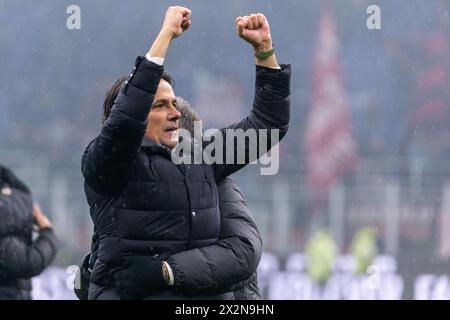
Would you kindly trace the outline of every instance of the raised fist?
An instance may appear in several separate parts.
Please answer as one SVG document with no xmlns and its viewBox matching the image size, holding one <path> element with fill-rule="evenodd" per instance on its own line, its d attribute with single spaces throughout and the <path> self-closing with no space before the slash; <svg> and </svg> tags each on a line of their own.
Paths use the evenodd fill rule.
<svg viewBox="0 0 450 320">
<path fill-rule="evenodd" d="M 172 6 L 167 9 L 164 22 L 162 28 L 162 30 L 169 32 L 172 37 L 176 38 L 189 28 L 191 24 L 190 18 L 191 14 L 191 10 L 187 8 L 179 6 Z"/>
<path fill-rule="evenodd" d="M 264 15 L 260 13 L 257 14 L 251 14 L 250 16 L 238 17 L 236 19 L 236 26 L 239 36 L 246 41 L 251 44 L 252 44 L 256 51 L 264 51 L 272 49 L 272 44 L 270 32 L 270 27 Z"/>
</svg>

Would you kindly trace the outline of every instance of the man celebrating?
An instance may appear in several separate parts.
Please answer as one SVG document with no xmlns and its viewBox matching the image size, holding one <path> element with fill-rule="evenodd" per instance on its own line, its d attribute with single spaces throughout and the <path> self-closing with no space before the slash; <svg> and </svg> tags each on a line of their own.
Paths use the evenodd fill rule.
<svg viewBox="0 0 450 320">
<path fill-rule="evenodd" d="M 179 36 L 191 26 L 191 10 L 181 7 L 169 7 L 163 25 L 146 57 L 138 57 L 133 70 L 127 78 L 117 81 L 107 94 L 104 105 L 104 124 L 100 133 L 86 148 L 82 161 L 82 170 L 85 180 L 85 190 L 95 228 L 99 237 L 98 256 L 93 269 L 89 294 L 89 299 L 144 298 L 175 298 L 187 287 L 196 288 L 199 294 L 205 292 L 223 292 L 223 288 L 249 278 L 256 269 L 260 258 L 243 243 L 240 247 L 227 245 L 226 241 L 216 246 L 221 231 L 218 196 L 216 183 L 256 159 L 249 157 L 251 147 L 247 142 L 230 150 L 224 148 L 224 157 L 242 147 L 246 153 L 245 164 L 176 164 L 171 161 L 171 150 L 177 145 L 180 114 L 176 107 L 176 98 L 171 85 L 172 79 L 163 69 L 164 60 L 171 41 Z M 251 115 L 226 129 L 256 130 L 258 138 L 266 137 L 258 130 L 279 130 L 281 138 L 287 133 L 289 119 L 290 67 L 285 65 L 279 66 L 275 58 L 268 22 L 262 14 L 236 18 L 236 25 L 239 35 L 253 46 L 256 59 L 256 79 L 255 98 Z M 230 250 L 238 263 L 225 258 Z M 226 299 L 231 296 L 223 294 L 211 298 Z M 192 255 L 199 250 L 204 252 L 200 255 Z M 277 142 L 271 140 L 270 147 Z"/>
</svg>

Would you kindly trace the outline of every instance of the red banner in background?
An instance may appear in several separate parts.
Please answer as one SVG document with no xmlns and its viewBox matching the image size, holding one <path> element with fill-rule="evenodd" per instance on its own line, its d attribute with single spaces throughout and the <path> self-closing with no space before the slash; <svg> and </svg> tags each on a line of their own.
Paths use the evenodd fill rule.
<svg viewBox="0 0 450 320">
<path fill-rule="evenodd" d="M 338 181 L 341 177 L 355 168 L 358 162 L 357 150 L 350 124 L 349 107 L 338 54 L 339 41 L 336 34 L 336 29 L 330 8 L 324 8 L 321 17 L 317 45 L 314 53 L 312 77 L 313 84 L 310 110 L 307 121 L 306 130 L 306 136 L 308 175 L 308 182 L 317 193 L 324 199 L 330 187 Z"/>
</svg>

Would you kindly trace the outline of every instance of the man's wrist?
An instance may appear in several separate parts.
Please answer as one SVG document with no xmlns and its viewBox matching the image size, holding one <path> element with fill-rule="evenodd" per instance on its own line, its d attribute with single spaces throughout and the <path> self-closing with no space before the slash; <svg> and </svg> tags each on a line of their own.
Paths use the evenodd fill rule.
<svg viewBox="0 0 450 320">
<path fill-rule="evenodd" d="M 256 60 L 256 65 L 269 68 L 276 69 L 280 69 L 280 67 L 277 62 L 274 52 L 274 49 L 273 44 L 271 39 L 254 46 L 254 53 Z"/>
<path fill-rule="evenodd" d="M 159 36 L 167 38 L 169 38 L 169 40 L 172 40 L 174 37 L 174 33 L 171 29 L 166 27 L 162 27 L 160 31 Z"/>
<path fill-rule="evenodd" d="M 255 55 L 259 55 L 265 52 L 269 52 L 269 51 L 273 50 L 273 45 L 272 40 L 266 40 L 268 41 L 264 41 L 261 43 L 253 46 Z"/>
<path fill-rule="evenodd" d="M 264 60 L 270 57 L 270 56 L 274 55 L 275 49 L 273 48 L 270 50 L 257 53 L 255 53 L 255 58 L 260 60 Z"/>
<path fill-rule="evenodd" d="M 168 49 L 173 38 L 172 34 L 166 29 L 161 29 L 160 33 L 158 35 L 154 41 L 149 51 L 148 52 L 152 57 L 156 57 L 165 58 Z"/>
</svg>

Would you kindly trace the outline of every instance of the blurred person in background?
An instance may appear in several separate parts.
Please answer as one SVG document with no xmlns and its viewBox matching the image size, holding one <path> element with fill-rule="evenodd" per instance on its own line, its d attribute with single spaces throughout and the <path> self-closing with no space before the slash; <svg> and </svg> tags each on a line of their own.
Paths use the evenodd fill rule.
<svg viewBox="0 0 450 320">
<path fill-rule="evenodd" d="M 138 57 L 133 70 L 123 85 L 118 80 L 108 93 L 104 105 L 104 124 L 100 133 L 86 148 L 82 161 L 82 172 L 85 179 L 85 191 L 94 225 L 99 237 L 97 255 L 90 279 L 89 299 L 174 299 L 181 298 L 234 299 L 232 290 L 223 294 L 210 294 L 211 291 L 219 292 L 252 276 L 260 259 L 246 242 L 238 249 L 226 238 L 221 245 L 211 246 L 219 240 L 220 230 L 219 202 L 216 182 L 223 179 L 256 159 L 249 159 L 250 147 L 247 142 L 241 146 L 247 154 L 244 164 L 174 164 L 171 151 L 178 143 L 180 113 L 176 108 L 176 98 L 172 88 L 172 80 L 163 67 L 165 55 L 172 40 L 190 27 L 190 10 L 182 7 L 170 7 L 167 11 L 163 26 L 146 57 Z M 256 77 L 255 100 L 250 116 L 227 128 L 231 129 L 256 130 L 259 138 L 259 129 L 280 130 L 280 138 L 284 137 L 288 129 L 290 100 L 290 65 L 279 66 L 275 58 L 268 22 L 262 14 L 236 18 L 236 25 L 239 35 L 254 47 L 256 60 Z M 198 262 L 190 258 L 195 253 L 202 257 Z M 120 89 L 116 98 L 111 95 L 115 87 Z M 227 257 L 234 252 L 236 261 Z M 237 147 L 230 151 L 236 156 Z M 279 141 L 270 141 L 269 147 Z M 225 131 L 221 131 L 225 141 Z"/>
<path fill-rule="evenodd" d="M 31 278 L 40 274 L 51 263 L 57 252 L 57 240 L 52 229 L 52 224 L 33 201 L 31 193 L 27 186 L 15 176 L 10 169 L 0 165 L 0 280 L 0 299 L 9 300 L 32 300 L 31 291 L 32 287 Z M 38 237 L 33 241 L 33 228 L 38 232 Z"/>
</svg>

